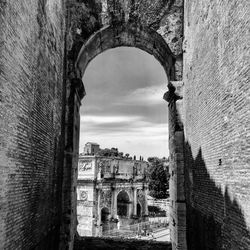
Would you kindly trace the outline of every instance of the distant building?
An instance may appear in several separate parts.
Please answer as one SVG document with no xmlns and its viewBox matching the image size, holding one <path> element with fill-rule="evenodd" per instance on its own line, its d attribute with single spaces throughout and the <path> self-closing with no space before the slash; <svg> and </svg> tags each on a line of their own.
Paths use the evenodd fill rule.
<svg viewBox="0 0 250 250">
<path fill-rule="evenodd" d="M 130 159 L 123 157 L 114 157 L 87 155 L 80 154 L 79 158 L 78 167 L 77 196 L 77 214 L 78 224 L 77 231 L 82 236 L 96 236 L 107 235 L 113 230 L 121 230 L 124 226 L 148 219 L 148 207 L 147 203 L 148 183 L 147 173 L 148 167 L 148 162 Z"/>
<path fill-rule="evenodd" d="M 96 143 L 92 142 L 88 142 L 85 144 L 84 151 L 84 155 L 95 155 L 99 150 L 100 152 L 100 145 Z"/>
</svg>

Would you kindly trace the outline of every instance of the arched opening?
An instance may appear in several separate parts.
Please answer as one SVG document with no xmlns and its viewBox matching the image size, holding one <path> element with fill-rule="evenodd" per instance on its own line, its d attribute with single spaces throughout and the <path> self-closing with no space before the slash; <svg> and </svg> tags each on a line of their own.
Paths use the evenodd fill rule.
<svg viewBox="0 0 250 250">
<path fill-rule="evenodd" d="M 102 234 L 105 235 L 105 234 L 109 229 L 109 218 L 110 216 L 109 209 L 105 207 L 104 206 L 101 210 L 101 218 L 102 230 Z"/>
<path fill-rule="evenodd" d="M 154 57 L 137 48 L 123 47 L 108 50 L 97 56 L 89 65 L 84 75 L 83 80 L 86 86 L 87 96 L 82 100 L 81 115 L 80 146 L 80 152 L 84 152 L 86 142 L 95 142 L 99 144 L 101 149 L 114 147 L 118 147 L 119 152 L 129 153 L 130 157 L 137 156 L 137 160 L 140 160 L 140 156 L 144 156 L 144 160 L 151 156 L 156 155 L 163 157 L 168 153 L 167 117 L 166 106 L 166 102 L 161 98 L 166 88 L 167 78 L 163 68 Z M 106 175 L 108 165 L 105 163 L 99 170 L 101 179 Z M 119 168 L 117 164 L 110 165 L 110 171 L 114 173 L 119 173 Z M 134 173 L 140 174 L 142 170 L 138 166 L 138 171 Z"/>
<path fill-rule="evenodd" d="M 109 218 L 109 213 L 110 215 L 108 208 L 104 207 L 103 209 L 102 207 L 101 214 L 101 222 L 103 223 L 107 222 Z"/>
<path fill-rule="evenodd" d="M 141 206 L 138 202 L 137 204 L 137 216 L 140 217 L 141 217 Z"/>
<path fill-rule="evenodd" d="M 130 201 L 129 196 L 127 192 L 123 190 L 123 191 L 120 192 L 117 197 L 117 215 L 122 218 L 124 217 L 128 217 L 129 215 L 129 209 Z"/>
<path fill-rule="evenodd" d="M 98 55 L 104 52 L 104 51 L 119 47 L 131 47 L 136 48 L 148 53 L 148 54 L 153 55 L 162 66 L 166 74 L 166 78 L 162 84 L 164 84 L 164 89 L 161 93 L 158 100 L 163 100 L 163 94 L 167 91 L 167 87 L 170 83 L 170 79 L 174 78 L 174 68 L 175 58 L 162 36 L 156 32 L 143 26 L 135 26 L 131 24 L 124 25 L 114 26 L 109 26 L 105 27 L 97 32 L 92 36 L 89 39 L 82 47 L 80 51 L 75 65 L 79 78 L 82 78 L 84 75 L 87 67 L 92 60 Z M 98 99 L 100 95 L 105 94 L 105 91 L 100 92 L 92 99 Z M 167 116 L 167 110 L 161 112 Z M 108 101 L 112 103 L 112 98 Z M 166 135 L 167 140 L 169 135 Z M 168 154 L 168 150 L 166 150 L 167 155 Z M 93 117 L 92 120 L 97 118 Z"/>
<path fill-rule="evenodd" d="M 160 63 L 163 67 L 166 73 L 168 78 L 174 75 L 174 65 L 175 59 L 171 51 L 165 41 L 161 36 L 161 35 L 154 31 L 145 27 L 140 26 L 140 27 L 127 24 L 126 25 L 116 26 L 108 26 L 100 30 L 93 35 L 82 47 L 79 53 L 76 63 L 76 67 L 79 71 L 79 77 L 82 77 L 90 61 L 98 55 L 106 50 L 113 48 L 125 46 L 129 47 L 133 47 L 144 50 L 155 57 Z"/>
<path fill-rule="evenodd" d="M 79 77 L 83 77 L 87 67 L 91 61 L 93 59 L 102 52 L 118 47 L 133 47 L 145 51 L 154 56 L 163 67 L 165 74 L 164 87 L 157 98 L 165 104 L 163 114 L 167 115 L 166 104 L 163 100 L 163 95 L 167 90 L 167 86 L 169 82 L 170 74 L 172 74 L 173 63 L 173 57 L 165 42 L 160 35 L 155 32 L 132 27 L 124 28 L 118 30 L 114 27 L 109 27 L 99 31 L 92 37 L 89 40 L 82 48 L 77 61 L 76 66 L 78 70 Z M 122 218 L 131 218 L 134 216 L 141 216 L 142 212 L 142 208 L 140 204 L 134 204 L 132 208 L 130 197 L 126 191 L 121 191 L 117 196 L 117 214 L 118 218 L 120 225 L 126 225 Z M 103 226 L 103 232 L 108 228 L 105 218 L 105 211 L 101 211 L 101 219 Z M 99 99 L 108 90 L 104 88 L 96 96 L 93 100 Z M 114 213 L 111 206 L 111 218 L 115 221 L 117 217 L 113 217 Z M 105 168 L 102 168 L 99 173 L 101 178 L 104 178 L 105 174 L 101 171 Z M 108 124 L 110 124 L 114 121 L 111 119 L 106 119 Z M 96 195 L 97 199 L 97 204 L 99 204 L 98 197 L 98 191 Z M 143 130 L 140 124 L 137 130 Z M 95 122 L 99 119 L 94 116 L 94 120 Z M 141 148 L 146 146 L 141 142 Z M 121 174 L 122 169 L 119 169 L 118 173 Z M 109 101 L 110 102 L 114 101 L 111 97 Z M 104 125 L 102 131 L 107 128 Z M 142 176 L 143 172 L 138 171 Z M 145 97 L 144 102 L 148 101 Z M 89 169 L 87 166 L 84 171 Z M 169 137 L 166 133 L 166 139 Z M 102 121 L 106 121 L 102 117 Z M 160 128 L 156 128 L 157 132 Z M 164 128 L 167 128 L 166 123 Z M 137 212 L 134 212 L 137 207 Z M 98 222 L 95 226 L 98 227 Z M 146 134 L 145 138 L 149 136 Z M 143 207 L 143 214 L 144 212 L 144 205 Z M 153 113 L 156 114 L 157 110 Z M 152 133 L 152 129 L 149 133 Z M 93 216 L 97 216 L 94 213 Z M 83 120 L 84 122 L 84 115 Z"/>
</svg>

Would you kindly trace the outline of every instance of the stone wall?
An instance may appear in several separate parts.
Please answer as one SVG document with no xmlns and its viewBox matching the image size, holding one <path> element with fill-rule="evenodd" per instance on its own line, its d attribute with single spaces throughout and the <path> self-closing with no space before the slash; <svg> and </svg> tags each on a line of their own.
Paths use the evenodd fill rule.
<svg viewBox="0 0 250 250">
<path fill-rule="evenodd" d="M 185 37 L 184 46 L 184 94 L 185 124 L 186 188 L 187 210 L 188 246 L 191 250 L 205 249 L 250 249 L 250 182 L 249 159 L 250 105 L 249 98 L 250 94 L 249 47 L 250 4 L 248 0 L 239 1 L 235 0 L 225 1 L 201 0 L 203 1 L 186 1 L 185 7 L 184 32 Z"/>
<path fill-rule="evenodd" d="M 81 1 L 71 0 L 64 1 L 60 0 L 25 0 L 21 3 L 5 0 L 0 3 L 0 52 L 1 108 L 0 112 L 1 120 L 1 169 L 3 169 L 0 181 L 1 189 L 1 221 L 0 240 L 6 249 L 15 248 L 33 248 L 42 246 L 49 249 L 57 246 L 49 246 L 50 242 L 59 243 L 55 239 L 58 235 L 59 228 L 61 223 L 61 248 L 72 248 L 76 225 L 76 184 L 78 153 L 79 129 L 79 111 L 80 101 L 84 95 L 84 89 L 81 79 L 81 75 L 75 65 L 80 50 L 86 41 L 97 31 L 108 25 L 113 33 L 111 41 L 118 41 L 118 46 L 123 46 L 127 43 L 119 43 L 119 39 L 125 34 L 120 32 L 119 27 L 131 26 L 133 36 L 128 39 L 129 46 L 137 46 L 141 43 L 141 48 L 162 59 L 161 63 L 165 66 L 166 72 L 174 76 L 173 55 L 177 56 L 181 55 L 182 31 L 182 1 L 143 1 L 137 0 L 133 1 L 85 0 Z M 164 42 L 169 42 L 170 50 Z M 114 32 L 119 32 L 120 38 Z"/>
<path fill-rule="evenodd" d="M 11 1 L 0 1 L 0 167 L 1 171 L 0 178 L 0 249 L 34 249 L 43 246 L 44 249 L 56 249 L 58 242 L 61 207 L 61 194 L 62 158 L 60 151 L 62 139 L 61 134 L 61 127 L 63 99 L 63 65 L 64 43 L 64 8 L 61 0 L 33 0 Z"/>
</svg>

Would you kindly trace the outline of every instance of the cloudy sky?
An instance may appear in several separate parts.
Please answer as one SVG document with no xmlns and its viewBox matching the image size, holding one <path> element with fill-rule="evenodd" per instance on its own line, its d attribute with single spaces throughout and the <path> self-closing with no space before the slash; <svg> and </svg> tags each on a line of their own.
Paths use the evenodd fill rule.
<svg viewBox="0 0 250 250">
<path fill-rule="evenodd" d="M 106 148 L 117 147 L 120 151 L 132 155 L 143 156 L 145 160 L 150 156 L 168 156 L 168 136 L 167 113 L 167 104 L 162 98 L 163 94 L 167 91 L 167 79 L 164 71 L 162 67 L 154 57 L 139 49 L 123 47 L 109 50 L 99 55 L 90 62 L 84 75 L 83 80 L 87 94 L 82 101 L 81 112 L 80 152 L 82 152 L 85 143 L 89 141 L 99 143 L 101 148 Z"/>
</svg>

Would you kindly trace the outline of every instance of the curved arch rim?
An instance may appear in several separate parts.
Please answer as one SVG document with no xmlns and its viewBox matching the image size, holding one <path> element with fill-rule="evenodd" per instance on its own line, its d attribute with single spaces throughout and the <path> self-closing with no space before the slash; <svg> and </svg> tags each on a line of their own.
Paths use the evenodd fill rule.
<svg viewBox="0 0 250 250">
<path fill-rule="evenodd" d="M 116 198 L 117 199 L 119 194 L 122 192 L 124 192 L 128 195 L 129 199 L 129 202 L 131 202 L 131 198 L 128 192 L 129 191 L 127 191 L 124 189 L 121 190 L 117 193 Z"/>
<path fill-rule="evenodd" d="M 109 25 L 102 28 L 93 34 L 86 42 L 81 48 L 76 61 L 75 65 L 76 69 L 80 72 L 80 77 L 82 77 L 89 63 L 98 55 L 107 50 L 119 47 L 134 47 L 142 50 L 154 56 L 156 59 L 163 67 L 168 79 L 169 79 L 170 70 L 174 63 L 175 57 L 166 42 L 160 34 L 153 30 L 142 26 L 124 24 L 116 27 Z"/>
</svg>

